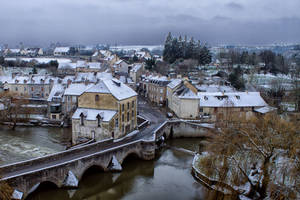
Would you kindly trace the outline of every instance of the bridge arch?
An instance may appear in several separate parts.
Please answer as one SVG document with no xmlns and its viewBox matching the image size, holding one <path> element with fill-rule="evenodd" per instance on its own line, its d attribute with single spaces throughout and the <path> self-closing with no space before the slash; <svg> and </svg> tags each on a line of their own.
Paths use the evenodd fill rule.
<svg viewBox="0 0 300 200">
<path fill-rule="evenodd" d="M 54 181 L 46 180 L 48 181 L 43 181 L 35 184 L 29 189 L 27 194 L 25 194 L 25 199 L 27 199 L 32 195 L 41 189 L 46 188 L 44 187 L 50 188 L 48 187 L 53 188 L 60 188 L 60 185 Z"/>
<path fill-rule="evenodd" d="M 137 158 L 141 159 L 141 157 L 140 152 L 136 152 L 135 150 L 130 150 L 132 151 L 127 152 L 121 159 L 119 162 L 122 166 L 123 163 L 128 157 L 133 156 L 137 157 Z"/>
<path fill-rule="evenodd" d="M 107 167 L 103 167 L 101 164 L 93 163 L 91 164 L 90 164 L 84 168 L 80 171 L 78 177 L 77 177 L 79 182 L 80 181 L 81 181 L 85 174 L 86 175 L 89 171 L 93 170 L 94 171 L 99 171 L 103 172 L 107 170 L 105 170 L 106 168 Z"/>
</svg>

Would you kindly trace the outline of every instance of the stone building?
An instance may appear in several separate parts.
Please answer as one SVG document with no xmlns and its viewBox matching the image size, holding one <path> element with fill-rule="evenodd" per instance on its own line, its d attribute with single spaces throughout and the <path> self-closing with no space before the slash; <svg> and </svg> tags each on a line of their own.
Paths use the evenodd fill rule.
<svg viewBox="0 0 300 200">
<path fill-rule="evenodd" d="M 141 84 L 142 90 L 146 89 L 143 92 L 144 94 L 150 101 L 159 105 L 165 105 L 166 103 L 166 96 L 167 86 L 170 82 L 167 77 L 163 76 L 152 76 L 150 75 L 143 80 Z"/>
<path fill-rule="evenodd" d="M 72 140 L 73 144 L 79 143 L 82 138 L 93 139 L 97 141 L 110 138 L 119 138 L 124 136 L 135 129 L 137 126 L 137 93 L 126 85 L 115 79 L 109 80 L 101 80 L 95 85 L 89 88 L 78 97 L 78 107 L 72 118 Z"/>
<path fill-rule="evenodd" d="M 181 81 L 180 79 L 176 79 L 167 85 L 167 104 L 169 109 L 173 111 L 176 115 L 177 117 L 185 119 L 194 119 L 199 117 L 199 98 L 197 94 L 198 91 L 197 88 L 192 85 L 189 81 L 185 80 L 186 81 Z"/>
<path fill-rule="evenodd" d="M 261 96 L 259 92 L 230 92 L 226 93 L 218 92 L 199 92 L 198 95 L 200 100 L 199 103 L 199 111 L 202 116 L 210 117 L 212 121 L 215 121 L 225 119 L 234 115 L 234 116 L 238 117 L 243 118 L 243 117 L 248 118 L 254 115 L 255 110 L 260 108 L 267 107 L 267 104 Z"/>
<path fill-rule="evenodd" d="M 138 64 L 133 65 L 132 69 L 130 71 L 130 76 L 134 83 L 138 83 L 144 71 L 144 64 L 142 64 L 138 63 Z"/>
</svg>

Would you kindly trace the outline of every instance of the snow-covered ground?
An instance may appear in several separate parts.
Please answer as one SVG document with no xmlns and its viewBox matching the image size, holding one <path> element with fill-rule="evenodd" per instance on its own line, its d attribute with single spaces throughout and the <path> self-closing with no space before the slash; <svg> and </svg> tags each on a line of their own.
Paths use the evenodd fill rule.
<svg viewBox="0 0 300 200">
<path fill-rule="evenodd" d="M 13 61 L 20 60 L 24 61 L 29 62 L 33 60 L 35 60 L 39 63 L 49 63 L 51 61 L 57 61 L 59 63 L 69 63 L 73 62 L 69 59 L 65 58 L 49 58 L 43 57 L 40 57 L 36 58 L 5 58 L 6 61 Z"/>
<path fill-rule="evenodd" d="M 132 50 L 136 51 L 140 51 L 142 48 L 146 48 L 150 50 L 150 51 L 158 49 L 159 50 L 163 50 L 163 45 L 128 45 L 126 46 L 112 46 L 111 45 L 110 50 L 117 50 L 122 51 L 120 50 L 128 51 Z"/>
</svg>

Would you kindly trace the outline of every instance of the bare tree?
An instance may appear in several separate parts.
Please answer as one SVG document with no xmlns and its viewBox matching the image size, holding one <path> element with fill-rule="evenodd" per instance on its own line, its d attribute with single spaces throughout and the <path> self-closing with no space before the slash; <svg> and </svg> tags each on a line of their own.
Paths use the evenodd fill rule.
<svg viewBox="0 0 300 200">
<path fill-rule="evenodd" d="M 263 199 L 267 197 L 273 199 L 284 199 L 282 198 L 294 199 L 299 198 L 300 192 L 300 146 L 299 141 L 300 137 L 299 130 L 299 122 L 294 123 L 285 121 L 278 116 L 269 114 L 263 117 L 255 118 L 254 117 L 249 120 L 245 120 L 233 117 L 224 124 L 219 133 L 205 148 L 206 153 L 199 157 L 199 168 L 208 179 L 208 184 L 217 186 L 221 191 L 228 190 L 237 195 L 243 195 L 253 199 Z"/>
<path fill-rule="evenodd" d="M 29 116 L 31 111 L 32 110 L 25 105 L 28 105 L 30 101 L 25 98 L 19 98 L 17 94 L 10 92 L 4 92 L 0 93 L 0 98 L 3 109 L 1 109 L 0 114 L 0 122 L 10 122 L 10 125 L 13 130 L 15 128 L 18 121 L 25 122 L 29 121 Z"/>
</svg>

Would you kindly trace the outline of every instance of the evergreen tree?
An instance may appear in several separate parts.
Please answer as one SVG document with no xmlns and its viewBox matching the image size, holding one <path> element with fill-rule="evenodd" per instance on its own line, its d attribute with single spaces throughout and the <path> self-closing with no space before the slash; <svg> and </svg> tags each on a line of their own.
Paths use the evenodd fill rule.
<svg viewBox="0 0 300 200">
<path fill-rule="evenodd" d="M 183 58 L 184 56 L 183 52 L 184 48 L 184 42 L 181 36 L 181 34 L 178 39 L 178 56 L 179 58 Z"/>
<path fill-rule="evenodd" d="M 37 69 L 34 67 L 32 71 L 32 74 L 37 74 Z"/>
<path fill-rule="evenodd" d="M 165 42 L 164 48 L 163 55 L 164 60 L 168 62 L 170 61 L 171 57 L 172 44 L 173 38 L 171 34 L 171 32 L 169 32 Z"/>
</svg>

